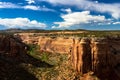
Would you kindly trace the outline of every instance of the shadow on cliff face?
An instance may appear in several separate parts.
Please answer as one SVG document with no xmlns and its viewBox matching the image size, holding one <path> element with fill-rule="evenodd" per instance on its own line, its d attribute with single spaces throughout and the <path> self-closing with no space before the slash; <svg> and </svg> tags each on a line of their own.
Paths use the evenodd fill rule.
<svg viewBox="0 0 120 80">
<path fill-rule="evenodd" d="M 114 47 L 119 45 L 119 43 L 115 41 L 114 42 L 114 38 L 113 40 L 107 39 L 103 39 L 102 41 L 96 43 L 98 44 L 95 44 L 96 48 L 96 52 L 92 53 L 95 55 L 96 53 L 96 57 L 94 57 L 94 63 L 95 63 L 94 67 L 95 67 L 94 71 L 97 76 L 102 80 L 120 80 L 120 72 L 119 68 L 120 70 L 120 65 L 118 61 L 117 59 L 116 61 L 116 56 L 119 51 L 117 51 L 117 48 L 119 47 L 114 48 Z"/>
<path fill-rule="evenodd" d="M 13 37 L 14 36 L 6 35 L 0 35 L 0 80 L 37 80 L 37 78 L 35 76 L 22 66 L 21 65 L 22 63 L 29 64 L 30 64 L 36 67 L 44 67 L 49 68 L 53 66 L 49 64 L 40 60 L 36 59 L 31 56 L 27 54 L 26 55 L 28 48 L 28 46 L 20 41 L 20 40 Z"/>
</svg>

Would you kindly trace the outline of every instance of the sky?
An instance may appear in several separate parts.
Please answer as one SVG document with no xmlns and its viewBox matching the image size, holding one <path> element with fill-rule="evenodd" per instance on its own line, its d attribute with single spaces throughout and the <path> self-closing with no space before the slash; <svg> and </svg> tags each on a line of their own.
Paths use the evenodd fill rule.
<svg viewBox="0 0 120 80">
<path fill-rule="evenodd" d="M 78 29 L 97 30 L 120 30 L 120 0 L 0 0 L 0 30 L 12 28 L 29 29 L 39 29 L 52 30 L 56 30 L 61 29 L 59 30 L 68 29 Z"/>
</svg>

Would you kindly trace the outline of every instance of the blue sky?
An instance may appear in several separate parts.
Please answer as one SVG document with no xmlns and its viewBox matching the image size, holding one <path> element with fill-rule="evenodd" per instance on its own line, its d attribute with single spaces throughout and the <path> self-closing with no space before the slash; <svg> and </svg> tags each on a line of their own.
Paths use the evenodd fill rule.
<svg viewBox="0 0 120 80">
<path fill-rule="evenodd" d="M 29 29 L 44 29 L 48 30 L 55 29 L 79 29 L 98 30 L 120 30 L 120 0 L 0 0 L 0 29 L 16 28 Z"/>
</svg>

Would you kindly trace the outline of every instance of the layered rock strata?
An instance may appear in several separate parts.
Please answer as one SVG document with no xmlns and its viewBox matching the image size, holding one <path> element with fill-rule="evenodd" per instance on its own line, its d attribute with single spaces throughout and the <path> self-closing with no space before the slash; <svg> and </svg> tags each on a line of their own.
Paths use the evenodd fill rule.
<svg viewBox="0 0 120 80">
<path fill-rule="evenodd" d="M 40 50 L 46 51 L 54 53 L 69 53 L 71 51 L 72 45 L 72 39 L 68 39 L 60 38 L 61 37 L 57 38 L 44 37 L 40 37 L 38 43 L 39 41 L 38 45 L 40 45 Z"/>
</svg>

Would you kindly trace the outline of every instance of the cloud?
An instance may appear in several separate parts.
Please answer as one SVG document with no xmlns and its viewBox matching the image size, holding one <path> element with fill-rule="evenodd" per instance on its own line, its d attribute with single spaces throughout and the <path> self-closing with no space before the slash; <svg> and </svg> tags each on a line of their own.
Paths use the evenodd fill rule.
<svg viewBox="0 0 120 80">
<path fill-rule="evenodd" d="M 39 22 L 35 20 L 30 20 L 27 18 L 0 18 L 0 25 L 5 27 L 8 28 L 26 28 L 24 29 L 31 28 L 42 28 L 42 29 L 47 27 L 47 25 L 43 23 Z"/>
<path fill-rule="evenodd" d="M 53 9 L 50 9 L 48 8 L 44 5 L 45 6 L 40 7 L 40 10 L 45 11 L 57 12 Z"/>
<path fill-rule="evenodd" d="M 104 16 L 97 15 L 99 16 L 94 15 L 90 15 L 90 11 L 83 11 L 81 12 L 73 12 L 63 15 L 61 15 L 61 18 L 65 21 L 61 22 L 54 22 L 55 25 L 59 25 L 57 27 L 53 26 L 52 28 L 68 28 L 75 25 L 79 25 L 82 24 L 80 25 L 85 24 L 94 24 L 92 23 L 96 24 L 100 23 L 104 23 L 108 24 L 109 21 L 109 24 L 111 20 L 107 20 Z"/>
<path fill-rule="evenodd" d="M 71 13 L 72 12 L 70 8 L 66 9 L 62 9 L 60 10 L 68 13 Z"/>
<path fill-rule="evenodd" d="M 109 14 L 116 19 L 119 19 L 120 17 L 120 3 L 115 3 L 109 4 L 111 3 L 107 4 L 109 3 L 100 3 L 97 1 L 96 3 L 96 1 L 82 0 L 42 0 L 42 1 L 44 1 L 48 2 L 57 6 L 60 5 L 72 6 L 76 6 L 77 8 L 85 10 L 96 11 L 102 13 L 108 13 Z M 40 2 L 41 0 L 39 0 Z"/>
<path fill-rule="evenodd" d="M 23 6 L 23 9 L 35 10 L 40 11 L 48 11 L 55 12 L 55 10 L 47 8 L 44 6 L 43 7 L 30 5 L 25 5 L 27 6 Z"/>
<path fill-rule="evenodd" d="M 12 9 L 10 8 L 15 9 L 27 9 L 31 10 L 44 11 L 50 11 L 55 12 L 55 10 L 51 9 L 48 8 L 43 6 L 44 7 L 32 5 L 28 5 L 20 6 L 22 5 L 15 4 L 8 2 L 0 2 L 0 8 L 8 8 Z"/>
<path fill-rule="evenodd" d="M 35 0 L 24 0 L 27 1 L 28 5 L 29 4 L 35 3 Z"/>
<path fill-rule="evenodd" d="M 20 6 L 9 2 L 0 2 L 0 8 L 20 8 Z"/>
<path fill-rule="evenodd" d="M 40 7 L 37 6 L 27 5 L 22 8 L 26 9 L 35 10 L 40 10 Z"/>
<path fill-rule="evenodd" d="M 120 24 L 119 20 L 118 22 L 115 22 L 112 24 L 117 25 L 115 24 Z"/>
</svg>

